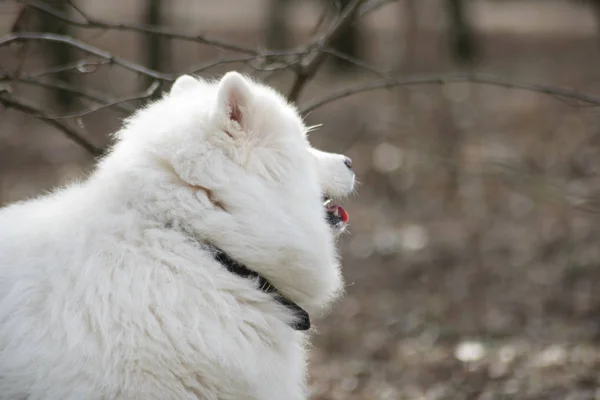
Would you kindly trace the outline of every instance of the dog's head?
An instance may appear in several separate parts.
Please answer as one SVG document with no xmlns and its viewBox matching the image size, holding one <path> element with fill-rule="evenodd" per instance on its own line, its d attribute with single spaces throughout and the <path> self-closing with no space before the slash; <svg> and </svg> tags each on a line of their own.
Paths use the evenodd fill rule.
<svg viewBox="0 0 600 400">
<path fill-rule="evenodd" d="M 355 180 L 350 159 L 342 155 L 323 152 L 311 147 L 307 138 L 307 129 L 297 111 L 280 94 L 237 73 L 230 72 L 217 82 L 210 82 L 188 76 L 179 77 L 166 97 L 132 117 L 121 133 L 121 147 L 137 153 L 141 148 L 145 158 L 154 167 L 146 175 L 146 190 L 159 192 L 163 210 L 172 218 L 179 218 L 194 226 L 200 237 L 206 238 L 268 278 L 283 292 L 301 303 L 321 303 L 339 289 L 341 284 L 333 241 L 335 236 L 344 229 L 349 218 L 347 212 L 331 199 L 347 196 L 353 189 Z"/>
</svg>

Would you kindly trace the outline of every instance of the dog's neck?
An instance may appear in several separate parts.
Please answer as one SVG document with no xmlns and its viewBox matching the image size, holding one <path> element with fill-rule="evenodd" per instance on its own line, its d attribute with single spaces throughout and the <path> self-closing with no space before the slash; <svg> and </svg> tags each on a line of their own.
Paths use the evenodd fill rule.
<svg viewBox="0 0 600 400">
<path fill-rule="evenodd" d="M 200 241 L 184 229 L 179 228 L 180 231 L 188 237 L 192 238 L 196 242 L 202 243 L 212 254 L 215 260 L 227 269 L 231 273 L 247 279 L 257 279 L 259 284 L 259 290 L 265 293 L 271 294 L 276 301 L 291 311 L 295 318 L 289 325 L 295 330 L 302 331 L 310 330 L 311 324 L 309 314 L 301 307 L 281 294 L 268 280 L 257 272 L 250 269 L 243 264 L 231 258 L 227 253 L 210 242 L 204 241 Z M 176 229 L 175 224 L 167 223 L 167 228 Z"/>
<path fill-rule="evenodd" d="M 285 297 L 265 278 L 258 273 L 248 268 L 244 265 L 234 260 L 224 251 L 209 243 L 205 243 L 213 253 L 213 257 L 230 272 L 244 278 L 257 278 L 259 283 L 259 289 L 264 292 L 273 295 L 275 300 L 290 310 L 296 318 L 290 325 L 294 330 L 304 331 L 310 329 L 311 324 L 308 313 L 298 305 Z"/>
</svg>

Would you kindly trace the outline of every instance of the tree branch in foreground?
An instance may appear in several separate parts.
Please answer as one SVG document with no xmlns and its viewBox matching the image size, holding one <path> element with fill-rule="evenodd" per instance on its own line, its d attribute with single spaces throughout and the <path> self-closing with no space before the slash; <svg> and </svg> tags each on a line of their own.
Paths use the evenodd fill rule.
<svg viewBox="0 0 600 400">
<path fill-rule="evenodd" d="M 101 58 L 103 62 L 98 61 L 96 64 L 113 64 L 118 65 L 130 71 L 161 81 L 172 82 L 182 73 L 174 74 L 162 73 L 123 58 L 69 36 L 60 35 L 48 33 L 41 33 L 26 32 L 10 34 L 0 37 L 0 47 L 8 45 L 14 42 L 29 41 L 56 42 L 65 44 L 84 52 Z M 189 74 L 197 73 L 216 66 L 231 63 L 243 62 L 247 63 L 257 59 L 264 59 L 276 57 L 298 57 L 306 53 L 306 50 L 287 50 L 289 51 L 255 53 L 254 55 L 249 55 L 234 57 L 227 59 L 221 59 L 194 67 L 184 73 Z M 68 65 L 61 68 L 72 69 L 74 65 Z M 45 74 L 38 72 L 37 75 Z"/>
<path fill-rule="evenodd" d="M 35 117 L 59 130 L 81 147 L 94 156 L 101 156 L 104 152 L 104 150 L 93 143 L 78 131 L 65 123 L 51 118 L 46 115 L 43 110 L 33 105 L 28 103 L 24 100 L 2 94 L 0 94 L 0 103 L 6 106 Z"/>
<path fill-rule="evenodd" d="M 443 84 L 461 82 L 466 82 L 490 85 L 541 93 L 561 98 L 576 100 L 589 105 L 600 106 L 600 97 L 589 95 L 572 90 L 555 87 L 547 85 L 522 83 L 491 75 L 479 74 L 459 74 L 455 75 L 428 75 L 411 77 L 399 80 L 394 80 L 386 79 L 373 81 L 340 90 L 332 93 L 320 99 L 310 102 L 301 108 L 301 114 L 307 114 L 331 102 L 360 93 L 381 89 L 385 89 L 403 86 L 421 85 L 430 84 Z"/>
<path fill-rule="evenodd" d="M 86 53 L 91 54 L 106 60 L 109 60 L 111 64 L 116 64 L 128 70 L 160 80 L 172 82 L 176 78 L 172 75 L 159 72 L 130 61 L 106 51 L 88 44 L 69 36 L 60 35 L 48 33 L 33 33 L 28 32 L 24 33 L 15 33 L 6 35 L 0 38 L 0 48 L 14 42 L 27 41 L 42 41 L 62 43 L 78 49 Z"/>
<path fill-rule="evenodd" d="M 129 105 L 123 104 L 124 102 L 105 95 L 92 89 L 74 85 L 57 80 L 39 79 L 30 76 L 14 77 L 9 75 L 5 78 L 1 78 L 0 82 L 6 81 L 8 83 L 18 83 L 46 88 L 56 90 L 61 90 L 102 105 L 107 105 L 114 108 L 120 112 L 130 113 L 136 110 Z"/>
<path fill-rule="evenodd" d="M 306 61 L 302 63 L 296 71 L 296 78 L 288 95 L 288 100 L 292 102 L 296 102 L 301 92 L 308 81 L 312 79 L 325 59 L 328 54 L 320 50 L 327 47 L 353 20 L 358 10 L 365 0 L 355 0 L 348 5 L 330 27 L 309 47 Z M 317 52 L 311 52 L 316 47 Z"/>
<path fill-rule="evenodd" d="M 257 50 L 219 39 L 199 34 L 187 34 L 180 32 L 173 31 L 167 28 L 156 26 L 150 26 L 137 24 L 113 23 L 99 20 L 91 17 L 85 13 L 77 6 L 76 11 L 81 15 L 84 21 L 77 20 L 62 11 L 51 6 L 44 2 L 32 0 L 18 0 L 20 3 L 52 16 L 57 19 L 76 27 L 92 29 L 118 30 L 136 32 L 144 34 L 157 35 L 168 38 L 191 42 L 201 43 L 226 50 L 253 55 L 260 54 Z"/>
<path fill-rule="evenodd" d="M 55 117 L 49 117 L 47 118 L 56 120 L 61 119 L 80 118 L 87 115 L 105 108 L 113 107 L 130 101 L 147 99 L 154 95 L 160 86 L 160 81 L 153 81 L 148 88 L 140 93 L 133 95 L 125 97 L 112 101 L 105 104 L 102 104 L 80 112 L 72 114 Z"/>
<path fill-rule="evenodd" d="M 393 3 L 399 1 L 397 0 L 373 0 L 368 2 L 361 7 L 358 12 L 358 17 L 362 17 L 368 14 L 377 10 L 387 4 Z"/>
</svg>

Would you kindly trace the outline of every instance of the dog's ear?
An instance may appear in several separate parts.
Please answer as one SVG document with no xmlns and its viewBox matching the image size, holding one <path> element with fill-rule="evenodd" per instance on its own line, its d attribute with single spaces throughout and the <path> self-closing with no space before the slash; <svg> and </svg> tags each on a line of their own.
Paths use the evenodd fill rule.
<svg viewBox="0 0 600 400">
<path fill-rule="evenodd" d="M 176 94 L 198 86 L 200 82 L 192 76 L 188 75 L 183 75 L 176 79 L 171 88 L 170 93 L 172 94 Z"/>
<path fill-rule="evenodd" d="M 229 72 L 223 76 L 218 86 L 217 105 L 217 111 L 222 118 L 226 121 L 233 122 L 235 127 L 243 131 L 247 128 L 247 114 L 252 98 L 252 88 L 246 79 L 240 74 L 236 72 Z"/>
</svg>

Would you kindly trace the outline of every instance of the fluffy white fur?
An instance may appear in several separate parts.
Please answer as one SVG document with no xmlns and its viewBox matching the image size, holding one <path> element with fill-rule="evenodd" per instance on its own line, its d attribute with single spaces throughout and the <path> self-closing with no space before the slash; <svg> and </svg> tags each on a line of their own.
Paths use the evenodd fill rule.
<svg viewBox="0 0 600 400">
<path fill-rule="evenodd" d="M 274 91 L 233 72 L 214 83 L 183 75 L 164 98 L 131 116 L 118 134 L 116 144 L 88 179 L 39 198 L 0 209 L 0 399 L 57 400 L 131 399 L 284 400 L 306 399 L 304 334 L 289 328 L 290 312 L 258 289 L 255 281 L 238 277 L 217 263 L 202 243 L 208 240 L 271 281 L 279 291 L 315 316 L 341 292 L 342 280 L 334 244 L 335 234 L 325 220 L 322 195 L 344 196 L 354 188 L 354 175 L 344 164 L 344 156 L 322 152 L 310 147 L 303 122 L 293 107 Z"/>
</svg>

